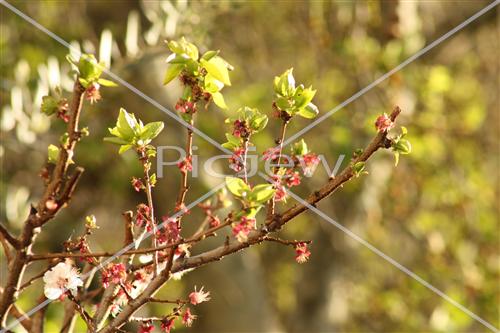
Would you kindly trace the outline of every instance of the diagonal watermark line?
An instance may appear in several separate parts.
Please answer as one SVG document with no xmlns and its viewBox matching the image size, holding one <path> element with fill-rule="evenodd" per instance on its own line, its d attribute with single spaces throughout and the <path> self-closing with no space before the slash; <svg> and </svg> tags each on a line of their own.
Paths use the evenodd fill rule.
<svg viewBox="0 0 500 333">
<path fill-rule="evenodd" d="M 185 121 L 175 113 L 165 107 L 158 102 L 135 87 L 108 69 L 103 68 L 103 72 L 116 81 L 160 110 L 183 126 L 191 130 L 208 142 L 228 154 L 232 154 L 232 152 L 226 148 L 222 147 L 220 143 L 213 139 L 202 131 Z M 65 40 L 42 25 L 35 20 L 4 0 L 0 0 L 0 3 L 32 25 L 76 54 L 81 55 L 82 53 L 77 49 L 71 45 Z"/>
<path fill-rule="evenodd" d="M 341 109 L 354 101 L 394 74 L 402 69 L 425 54 L 429 51 L 443 42 L 492 9 L 500 3 L 500 0 L 496 0 L 491 3 L 439 38 L 434 41 L 419 51 L 385 74 L 383 75 L 373 82 L 350 97 L 346 100 L 305 127 L 294 134 L 284 141 L 283 145 L 284 147 L 303 135 Z"/>
<path fill-rule="evenodd" d="M 220 189 L 226 185 L 224 181 L 197 199 L 186 206 L 186 210 L 182 210 L 171 216 L 170 218 L 174 219 L 183 216 L 189 210 L 195 206 L 211 196 Z M 87 273 L 82 275 L 81 278 L 83 280 L 91 274 L 93 274 L 97 271 L 99 271 L 105 267 L 109 263 L 121 256 L 121 255 L 135 247 L 135 241 L 130 243 L 118 251 L 112 256 L 107 259 L 94 268 L 95 269 Z M 20 324 L 23 320 L 28 318 L 38 311 L 47 306 L 55 300 L 48 299 L 34 307 L 24 314 L 21 318 L 17 319 L 5 328 L 0 331 L 0 333 L 4 333 L 7 332 L 16 326 Z M 145 240 L 154 234 L 152 231 L 146 233 L 142 240 Z M 157 230 L 162 230 L 167 223 L 163 223 L 157 226 Z"/>
<path fill-rule="evenodd" d="M 422 285 L 442 298 L 449 303 L 457 308 L 495 333 L 500 333 L 500 331 L 494 326 L 471 311 L 466 308 L 462 305 L 437 288 L 406 267 L 374 246 L 370 243 L 330 217 L 325 213 L 309 203 L 299 196 L 287 189 L 287 193 L 294 199 L 321 217 L 325 220 L 345 233 L 350 237 L 365 246 L 371 251 L 398 269 L 418 282 Z M 262 173 L 259 173 L 260 176 L 268 181 L 270 181 L 269 177 Z"/>
</svg>

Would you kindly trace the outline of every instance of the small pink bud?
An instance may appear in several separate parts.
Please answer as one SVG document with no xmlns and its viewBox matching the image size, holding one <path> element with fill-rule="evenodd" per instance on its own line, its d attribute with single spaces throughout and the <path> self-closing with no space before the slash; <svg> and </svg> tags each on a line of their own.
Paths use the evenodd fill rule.
<svg viewBox="0 0 500 333">
<path fill-rule="evenodd" d="M 375 126 L 378 132 L 382 132 L 390 130 L 394 125 L 393 121 L 392 121 L 386 113 L 385 113 L 381 115 L 376 119 Z"/>
</svg>

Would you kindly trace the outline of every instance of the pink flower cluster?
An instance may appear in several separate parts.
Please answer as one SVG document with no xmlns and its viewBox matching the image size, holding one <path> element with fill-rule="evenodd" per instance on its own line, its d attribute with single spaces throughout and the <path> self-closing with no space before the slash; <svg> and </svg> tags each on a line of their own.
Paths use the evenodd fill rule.
<svg viewBox="0 0 500 333">
<path fill-rule="evenodd" d="M 250 134 L 250 133 L 246 125 L 245 121 L 237 120 L 233 123 L 233 130 L 232 134 L 236 137 L 240 137 L 247 138 Z"/>
<path fill-rule="evenodd" d="M 243 242 L 247 240 L 250 232 L 255 229 L 256 223 L 256 219 L 243 216 L 238 223 L 234 223 L 232 226 L 232 232 L 233 234 L 239 242 Z"/>
<path fill-rule="evenodd" d="M 143 183 L 142 180 L 135 177 L 133 177 L 131 183 L 133 187 L 136 192 L 140 192 L 140 190 L 145 188 Z"/>
<path fill-rule="evenodd" d="M 92 104 L 100 100 L 101 98 L 100 91 L 99 93 L 100 85 L 97 83 L 92 83 L 87 87 L 85 91 L 85 95 L 86 99 L 90 101 L 91 105 Z"/>
<path fill-rule="evenodd" d="M 125 264 L 121 263 L 117 263 L 119 264 L 110 264 L 107 268 L 103 269 L 102 275 L 103 285 L 106 289 L 110 284 L 110 283 L 119 284 L 125 282 L 126 277 L 127 277 Z"/>
<path fill-rule="evenodd" d="M 151 224 L 150 215 L 150 207 L 142 203 L 137 206 L 136 217 L 136 225 L 139 227 L 146 227 L 149 232 L 152 228 Z"/>
<path fill-rule="evenodd" d="M 182 99 L 178 99 L 180 100 L 176 103 L 175 108 L 176 110 L 186 114 L 192 114 L 196 112 L 196 105 L 194 102 Z"/>
<path fill-rule="evenodd" d="M 295 247 L 296 256 L 295 257 L 296 262 L 301 264 L 307 262 L 311 254 L 311 253 L 308 249 L 308 247 L 306 243 L 297 243 Z"/>
<path fill-rule="evenodd" d="M 192 165 L 192 158 L 193 157 L 189 156 L 185 158 L 177 164 L 178 167 L 182 173 L 191 172 L 193 168 Z"/>
<path fill-rule="evenodd" d="M 241 147 L 237 147 L 239 148 L 234 149 L 233 154 L 229 159 L 229 167 L 236 172 L 240 172 L 243 168 L 243 155 L 245 151 L 245 149 Z"/>
<path fill-rule="evenodd" d="M 180 237 L 180 228 L 178 220 L 174 219 L 165 216 L 162 217 L 163 223 L 162 222 L 163 227 L 157 231 L 156 238 L 160 245 L 169 244 L 176 242 Z"/>
<path fill-rule="evenodd" d="M 389 130 L 393 128 L 394 124 L 390 117 L 385 113 L 376 118 L 375 126 L 378 132 L 384 132 Z"/>
</svg>

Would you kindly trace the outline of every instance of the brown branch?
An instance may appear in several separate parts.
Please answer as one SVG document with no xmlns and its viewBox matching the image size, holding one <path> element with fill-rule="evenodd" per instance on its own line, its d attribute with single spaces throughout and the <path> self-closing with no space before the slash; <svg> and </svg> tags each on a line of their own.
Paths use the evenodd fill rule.
<svg viewBox="0 0 500 333">
<path fill-rule="evenodd" d="M 20 290 L 21 292 L 32 284 L 37 280 L 43 277 L 46 272 L 55 266 L 62 261 L 61 259 L 57 259 L 49 265 L 48 266 L 47 268 L 38 274 L 29 279 L 28 281 L 21 285 Z"/>
<path fill-rule="evenodd" d="M 81 305 L 77 299 L 70 293 L 72 292 L 68 292 L 68 299 L 72 301 L 75 306 L 76 311 L 80 314 L 80 316 L 84 321 L 88 327 L 89 331 L 93 332 L 94 330 L 94 326 L 91 317 Z"/>
<path fill-rule="evenodd" d="M 266 236 L 262 239 L 266 241 L 275 242 L 283 245 L 290 246 L 295 246 L 299 244 L 309 244 L 313 242 L 310 240 L 285 240 L 283 239 L 270 236 Z"/>
<path fill-rule="evenodd" d="M 150 297 L 147 301 L 147 302 L 160 303 L 177 304 L 185 304 L 189 302 L 185 300 L 179 300 L 181 299 L 175 300 L 165 300 L 152 297 Z"/>
<path fill-rule="evenodd" d="M 32 207 L 31 211 L 24 225 L 23 230 L 19 238 L 19 248 L 16 252 L 10 265 L 2 298 L 0 301 L 0 326 L 5 328 L 9 309 L 18 297 L 20 285 L 28 262 L 27 259 L 30 254 L 33 243 L 43 224 L 52 219 L 59 209 L 51 210 L 47 202 L 56 198 L 64 178 L 73 154 L 74 148 L 80 137 L 78 130 L 78 122 L 82 108 L 84 91 L 85 90 L 76 77 L 74 86 L 72 99 L 70 109 L 70 119 L 68 123 L 67 130 L 69 137 L 67 145 L 61 147 L 56 165 L 50 180 L 47 185 L 45 191 L 36 208 Z M 68 187 L 63 193 L 62 199 L 69 199 L 74 189 L 74 185 Z M 59 202 L 57 206 L 63 206 L 67 202 Z"/>
<path fill-rule="evenodd" d="M 235 239 L 228 239 L 225 244 L 216 248 L 192 257 L 179 259 L 172 266 L 171 273 L 179 272 L 188 269 L 200 267 L 208 263 L 220 260 L 229 255 L 251 246 L 265 241 L 269 232 L 276 231 L 293 218 L 307 210 L 307 206 L 303 208 L 301 204 L 291 208 L 284 213 L 279 215 L 276 214 L 266 221 L 266 226 L 259 230 L 255 230 L 250 233 L 246 242 L 240 242 Z M 350 165 L 343 170 L 339 176 L 329 180 L 327 184 L 319 190 L 310 195 L 307 200 L 309 204 L 314 205 L 332 193 L 339 187 L 352 178 L 354 174 L 352 165 L 358 162 L 363 162 L 369 159 L 377 149 L 390 147 L 390 141 L 387 137 L 387 132 L 380 132 L 372 141 L 360 156 L 354 159 Z M 120 314 L 112 320 L 108 326 L 99 331 L 99 333 L 110 333 L 127 322 L 129 318 L 157 292 L 169 279 L 172 274 L 161 274 L 153 279 L 146 289 L 135 299 L 125 306 Z M 391 119 L 394 121 L 401 111 L 398 107 L 391 113 Z"/>
<path fill-rule="evenodd" d="M 0 222 L 0 236 L 2 236 L 10 245 L 16 249 L 17 249 L 20 247 L 20 243 L 18 239 L 11 234 L 3 224 L 3 223 Z"/>
<path fill-rule="evenodd" d="M 44 327 L 45 320 L 44 320 L 46 312 L 47 312 L 49 306 L 45 306 L 35 313 L 32 317 L 32 329 L 29 333 L 43 333 L 45 332 Z M 39 305 L 46 301 L 47 299 L 43 293 L 42 294 L 38 299 L 37 303 Z"/>
<path fill-rule="evenodd" d="M 279 144 L 278 162 L 273 171 L 275 173 L 279 170 L 279 166 L 281 162 L 282 153 L 284 140 L 285 138 L 287 125 L 290 119 L 287 115 L 286 117 L 283 121 L 281 127 L 280 136 L 276 141 L 277 144 Z M 269 202 L 267 209 L 267 215 L 266 220 L 271 220 L 275 213 L 275 200 L 274 195 Z"/>
<path fill-rule="evenodd" d="M 329 180 L 328 183 L 317 191 L 316 191 L 307 197 L 306 202 L 310 205 L 315 206 L 318 202 L 332 194 L 334 192 L 345 183 L 355 176 L 353 165 L 359 162 L 366 162 L 379 148 L 389 148 L 391 143 L 387 136 L 387 131 L 383 131 L 378 133 L 368 146 L 364 149 L 363 153 L 354 159 L 351 164 L 347 167 L 337 176 Z M 286 223 L 300 214 L 308 210 L 307 206 L 302 204 L 298 204 L 286 211 L 278 217 L 273 219 L 270 223 L 269 227 L 269 231 L 275 231 L 282 227 Z M 401 111 L 400 107 L 396 107 L 390 116 L 391 120 L 394 122 L 399 115 Z"/>
<path fill-rule="evenodd" d="M 152 227 L 153 236 L 152 239 L 152 244 L 153 248 L 157 248 L 157 240 L 156 242 L 157 234 L 157 228 L 155 219 L 154 206 L 152 196 L 152 186 L 150 177 L 149 173 L 150 165 L 151 165 L 147 156 L 144 150 L 140 152 L 141 156 L 140 159 L 143 164 L 144 175 L 145 185 L 145 190 L 147 198 L 149 209 Z M 154 275 L 156 276 L 158 273 L 158 255 L 156 251 L 154 254 Z"/>
<path fill-rule="evenodd" d="M 11 308 L 10 312 L 16 319 L 20 321 L 21 325 L 29 332 L 31 332 L 32 324 L 32 320 L 27 316 L 26 315 L 24 311 L 23 311 L 14 304 Z"/>
</svg>

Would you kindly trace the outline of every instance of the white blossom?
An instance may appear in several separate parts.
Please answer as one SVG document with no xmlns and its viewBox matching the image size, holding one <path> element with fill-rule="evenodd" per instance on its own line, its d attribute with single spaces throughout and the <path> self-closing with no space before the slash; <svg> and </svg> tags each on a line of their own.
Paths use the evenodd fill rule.
<svg viewBox="0 0 500 333">
<path fill-rule="evenodd" d="M 83 282 L 80 278 L 78 270 L 69 263 L 63 262 L 58 264 L 50 270 L 45 273 L 43 279 L 45 284 L 44 291 L 45 296 L 49 299 L 55 300 L 61 297 L 66 291 L 75 292 L 77 288 L 83 285 Z"/>
</svg>

